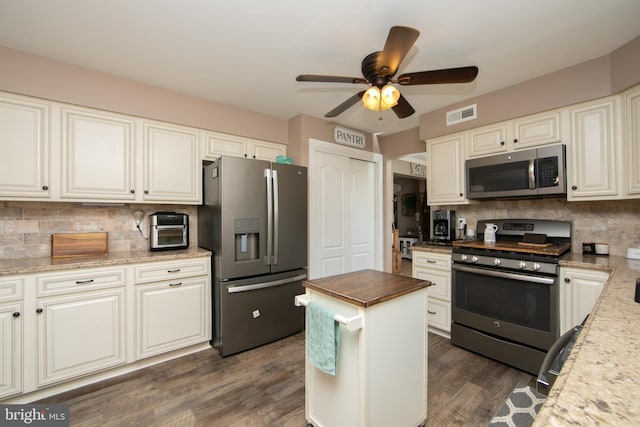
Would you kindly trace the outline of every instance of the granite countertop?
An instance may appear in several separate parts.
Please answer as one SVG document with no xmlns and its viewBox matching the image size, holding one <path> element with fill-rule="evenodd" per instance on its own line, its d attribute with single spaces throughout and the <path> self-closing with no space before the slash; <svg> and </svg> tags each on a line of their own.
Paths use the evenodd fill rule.
<svg viewBox="0 0 640 427">
<path fill-rule="evenodd" d="M 307 280 L 302 283 L 305 287 L 328 295 L 354 305 L 362 307 L 367 307 L 390 300 L 432 285 L 431 282 L 400 275 L 372 270 L 363 270 L 317 279 Z"/>
<path fill-rule="evenodd" d="M 155 261 L 165 261 L 206 256 L 211 256 L 211 252 L 207 250 L 196 247 L 182 250 L 156 251 L 142 250 L 144 251 L 121 251 L 108 253 L 104 255 L 68 258 L 53 259 L 49 257 L 0 260 L 0 276 L 4 275 L 19 274 L 26 274 L 78 268 L 88 268 L 105 266 L 119 264 L 128 264 Z"/>
<path fill-rule="evenodd" d="M 412 250 L 428 252 L 448 254 L 452 254 L 452 246 L 438 245 L 434 245 L 426 243 L 420 243 L 412 246 Z"/>
<path fill-rule="evenodd" d="M 586 323 L 534 423 L 535 426 L 600 425 L 638 425 L 640 418 L 640 358 L 638 352 L 640 348 L 640 304 L 634 301 L 636 280 L 640 277 L 640 260 L 628 260 L 619 256 L 603 257 L 570 253 L 560 259 L 560 266 L 597 269 L 611 272 L 610 278 Z"/>
</svg>

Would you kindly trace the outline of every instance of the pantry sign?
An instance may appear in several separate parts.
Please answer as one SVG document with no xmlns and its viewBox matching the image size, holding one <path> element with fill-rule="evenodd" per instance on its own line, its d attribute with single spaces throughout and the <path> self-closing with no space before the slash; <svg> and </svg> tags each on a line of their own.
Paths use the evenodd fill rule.
<svg viewBox="0 0 640 427">
<path fill-rule="evenodd" d="M 362 149 L 364 149 L 366 141 L 364 133 L 359 132 L 344 128 L 335 126 L 334 131 L 334 139 L 336 143 L 346 145 Z"/>
</svg>

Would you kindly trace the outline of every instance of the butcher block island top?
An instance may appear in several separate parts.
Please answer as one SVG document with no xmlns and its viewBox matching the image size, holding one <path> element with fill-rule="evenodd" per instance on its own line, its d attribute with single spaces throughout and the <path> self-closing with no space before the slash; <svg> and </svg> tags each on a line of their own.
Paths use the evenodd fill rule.
<svg viewBox="0 0 640 427">
<path fill-rule="evenodd" d="M 431 282 L 400 275 L 371 270 L 363 270 L 324 278 L 307 280 L 302 283 L 305 287 L 328 295 L 340 300 L 362 307 L 367 307 L 390 300 L 432 285 Z"/>
<path fill-rule="evenodd" d="M 489 245 L 482 240 L 462 241 L 463 240 L 451 242 L 454 247 L 460 247 L 476 249 L 487 249 L 507 251 L 541 255 L 560 256 L 568 251 L 571 247 L 570 243 L 547 243 L 541 244 L 510 241 L 499 241 Z"/>
</svg>

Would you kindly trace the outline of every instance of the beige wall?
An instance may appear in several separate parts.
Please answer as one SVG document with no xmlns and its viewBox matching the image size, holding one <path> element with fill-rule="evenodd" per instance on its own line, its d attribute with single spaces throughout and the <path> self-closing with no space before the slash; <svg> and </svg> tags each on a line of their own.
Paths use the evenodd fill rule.
<svg viewBox="0 0 640 427">
<path fill-rule="evenodd" d="M 467 100 L 420 116 L 420 139 L 423 140 L 473 128 L 538 112 L 561 107 L 617 93 L 640 82 L 640 36 L 610 54 L 509 87 Z M 446 112 L 469 105 L 477 103 L 478 119 L 446 127 Z"/>
<path fill-rule="evenodd" d="M 263 114 L 163 89 L 127 79 L 6 48 L 0 46 L 0 90 L 52 100 L 143 117 L 226 133 L 286 144 L 288 143 L 288 121 Z"/>
</svg>

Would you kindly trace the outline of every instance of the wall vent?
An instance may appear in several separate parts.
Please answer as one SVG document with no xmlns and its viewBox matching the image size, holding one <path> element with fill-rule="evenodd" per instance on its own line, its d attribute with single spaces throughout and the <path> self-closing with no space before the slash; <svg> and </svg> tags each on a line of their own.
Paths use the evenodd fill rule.
<svg viewBox="0 0 640 427">
<path fill-rule="evenodd" d="M 447 112 L 446 117 L 446 125 L 448 126 L 470 120 L 473 120 L 477 118 L 477 104 L 471 105 Z"/>
</svg>

